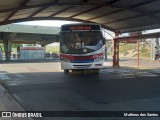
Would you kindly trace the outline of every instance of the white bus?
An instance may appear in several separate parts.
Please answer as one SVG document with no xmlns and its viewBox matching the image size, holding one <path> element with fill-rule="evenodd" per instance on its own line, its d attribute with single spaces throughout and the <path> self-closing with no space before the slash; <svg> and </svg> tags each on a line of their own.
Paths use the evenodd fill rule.
<svg viewBox="0 0 160 120">
<path fill-rule="evenodd" d="M 64 71 L 65 74 L 69 74 L 69 70 L 75 71 L 84 70 L 89 70 L 93 71 L 98 74 L 99 74 L 99 69 L 103 67 L 104 57 L 104 38 L 102 29 L 100 25 L 96 24 L 90 24 L 82 23 L 80 24 L 71 24 L 63 25 L 61 26 L 60 39 L 60 51 L 61 67 Z"/>
</svg>

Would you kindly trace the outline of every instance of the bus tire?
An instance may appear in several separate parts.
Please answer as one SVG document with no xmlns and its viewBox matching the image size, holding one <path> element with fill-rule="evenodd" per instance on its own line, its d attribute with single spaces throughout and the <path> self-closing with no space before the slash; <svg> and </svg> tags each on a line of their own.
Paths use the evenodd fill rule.
<svg viewBox="0 0 160 120">
<path fill-rule="evenodd" d="M 95 69 L 97 70 L 93 70 L 96 72 L 93 73 L 99 75 L 100 71 L 100 69 Z"/>
<path fill-rule="evenodd" d="M 68 75 L 69 74 L 69 70 L 64 70 L 64 74 Z"/>
</svg>

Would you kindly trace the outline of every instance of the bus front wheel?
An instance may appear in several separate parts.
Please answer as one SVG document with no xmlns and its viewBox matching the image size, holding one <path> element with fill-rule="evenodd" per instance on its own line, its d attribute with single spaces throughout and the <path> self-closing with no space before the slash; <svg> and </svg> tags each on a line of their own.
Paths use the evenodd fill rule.
<svg viewBox="0 0 160 120">
<path fill-rule="evenodd" d="M 100 69 L 95 69 L 94 72 L 94 74 L 99 74 L 100 73 Z"/>
<path fill-rule="evenodd" d="M 64 74 L 68 75 L 69 74 L 69 70 L 64 70 Z"/>
</svg>

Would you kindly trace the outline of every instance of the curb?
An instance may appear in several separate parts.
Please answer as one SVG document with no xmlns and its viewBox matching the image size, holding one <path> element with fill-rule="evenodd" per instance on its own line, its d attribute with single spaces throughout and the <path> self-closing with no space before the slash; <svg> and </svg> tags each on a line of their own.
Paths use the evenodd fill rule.
<svg viewBox="0 0 160 120">
<path fill-rule="evenodd" d="M 16 101 L 14 97 L 13 99 L 13 96 L 9 94 L 1 84 L 0 82 L 0 111 L 7 111 L 5 112 L 10 111 L 14 111 L 12 112 L 17 111 L 24 111 L 25 112 L 24 108 L 17 102 Z M 8 117 L 3 119 L 12 120 L 35 120 L 32 118 L 20 118 L 16 117 L 12 118 L 13 117 Z"/>
</svg>

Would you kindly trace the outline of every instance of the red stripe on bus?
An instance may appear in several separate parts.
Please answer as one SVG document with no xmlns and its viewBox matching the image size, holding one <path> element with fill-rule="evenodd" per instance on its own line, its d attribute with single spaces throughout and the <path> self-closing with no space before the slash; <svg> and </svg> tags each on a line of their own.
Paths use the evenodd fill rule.
<svg viewBox="0 0 160 120">
<path fill-rule="evenodd" d="M 95 56 L 99 56 L 104 54 L 102 53 L 98 53 L 100 54 L 96 54 L 87 56 L 75 56 L 63 54 L 60 54 L 60 57 L 63 57 L 68 59 L 72 61 L 73 60 L 91 60 L 95 58 Z"/>
</svg>

